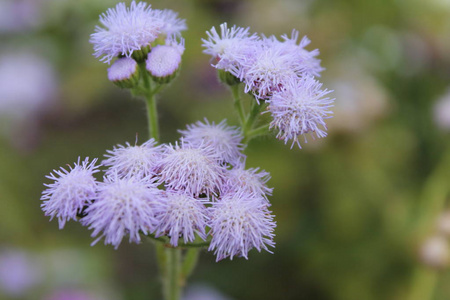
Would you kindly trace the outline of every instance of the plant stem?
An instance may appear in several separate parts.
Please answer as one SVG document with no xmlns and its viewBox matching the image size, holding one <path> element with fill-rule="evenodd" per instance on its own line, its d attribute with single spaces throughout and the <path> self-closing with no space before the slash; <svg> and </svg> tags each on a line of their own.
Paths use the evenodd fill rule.
<svg viewBox="0 0 450 300">
<path fill-rule="evenodd" d="M 180 264 L 181 266 L 181 249 L 177 248 L 167 247 L 165 248 L 166 258 L 166 269 L 167 271 L 165 275 L 164 282 L 164 295 L 166 300 L 179 300 L 181 293 L 181 282 L 180 278 L 181 272 L 180 274 L 181 269 Z"/>
<path fill-rule="evenodd" d="M 191 248 L 186 251 L 186 252 L 182 266 L 181 272 L 181 276 L 182 284 L 184 285 L 188 277 L 190 276 L 194 269 L 197 263 L 199 255 L 199 251 L 200 252 L 198 248 Z"/>
<path fill-rule="evenodd" d="M 149 137 L 154 139 L 158 141 L 159 139 L 159 134 L 158 119 L 155 95 L 159 90 L 160 86 L 157 86 L 153 89 L 151 80 L 145 67 L 145 64 L 140 64 L 142 77 L 144 86 L 143 90 L 146 102 L 147 110 Z"/>
<path fill-rule="evenodd" d="M 158 121 L 156 104 L 155 97 L 154 93 L 151 92 L 147 95 L 146 100 L 147 106 L 148 122 L 149 134 L 150 138 L 154 138 L 157 142 L 159 139 L 159 134 Z"/>
<path fill-rule="evenodd" d="M 240 89 L 239 91 L 240 86 L 239 84 L 235 84 L 230 86 L 229 86 L 232 92 L 233 97 L 234 101 L 234 105 L 236 110 L 237 110 L 240 120 L 241 126 L 244 126 L 246 120 L 243 106 L 242 101 L 240 95 Z"/>
</svg>

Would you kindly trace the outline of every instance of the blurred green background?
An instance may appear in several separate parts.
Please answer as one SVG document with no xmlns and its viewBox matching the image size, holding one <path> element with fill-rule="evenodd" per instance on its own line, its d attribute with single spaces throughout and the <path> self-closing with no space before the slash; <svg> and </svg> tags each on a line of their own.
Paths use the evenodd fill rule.
<svg viewBox="0 0 450 300">
<path fill-rule="evenodd" d="M 289 33 L 294 27 L 313 41 L 307 50 L 321 49 L 324 87 L 335 90 L 334 118 L 329 121 L 329 136 L 322 140 L 310 140 L 301 150 L 276 140 L 274 135 L 252 140 L 246 152 L 248 167 L 260 167 L 271 173 L 270 186 L 275 188 L 271 201 L 277 224 L 275 254 L 251 252 L 248 259 L 216 262 L 212 253 L 204 251 L 189 284 L 209 287 L 231 299 L 404 300 L 450 299 L 450 274 L 447 268 L 449 258 L 446 231 L 436 224 L 446 207 L 450 177 L 448 128 L 435 120 L 438 112 L 450 119 L 450 110 L 435 109 L 436 102 L 446 97 L 450 76 L 450 0 L 304 0 L 261 1 L 216 0 L 164 1 L 149 1 L 154 8 L 171 8 L 187 20 L 186 47 L 180 76 L 158 98 L 162 142 L 172 142 L 180 137 L 176 130 L 205 117 L 216 122 L 226 118 L 231 125 L 238 125 L 229 91 L 219 83 L 207 55 L 202 53 L 201 39 L 206 37 L 205 31 L 226 21 L 267 35 Z M 78 223 L 70 222 L 60 232 L 56 221 L 49 222 L 39 208 L 46 175 L 52 170 L 76 161 L 78 156 L 100 157 L 115 144 L 145 140 L 147 135 L 145 105 L 108 81 L 106 75 L 107 66 L 93 57 L 89 37 L 98 23 L 98 15 L 119 2 L 111 0 L 0 0 L 0 104 L 12 98 L 9 105 L 0 106 L 0 299 L 161 299 L 153 246 L 149 241 L 139 245 L 123 242 L 117 251 L 100 243 L 90 248 L 90 232 Z M 17 94 L 8 91 L 10 74 L 18 74 Z M 69 293 L 78 294 L 79 298 L 69 298 Z"/>
</svg>

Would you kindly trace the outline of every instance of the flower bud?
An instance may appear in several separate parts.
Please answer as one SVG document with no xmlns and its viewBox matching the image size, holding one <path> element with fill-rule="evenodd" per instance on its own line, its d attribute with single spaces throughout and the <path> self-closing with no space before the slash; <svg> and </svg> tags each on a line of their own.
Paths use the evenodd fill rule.
<svg viewBox="0 0 450 300">
<path fill-rule="evenodd" d="M 138 83 L 139 79 L 139 70 L 137 62 L 133 58 L 124 57 L 116 60 L 111 66 L 108 70 L 108 79 L 117 85 L 122 88 L 131 88 L 135 87 Z"/>
<path fill-rule="evenodd" d="M 182 44 L 176 45 L 156 45 L 148 55 L 146 62 L 146 68 L 154 80 L 159 83 L 162 84 L 170 82 L 175 77 L 180 66 L 182 53 L 184 52 L 184 48 Z"/>
</svg>

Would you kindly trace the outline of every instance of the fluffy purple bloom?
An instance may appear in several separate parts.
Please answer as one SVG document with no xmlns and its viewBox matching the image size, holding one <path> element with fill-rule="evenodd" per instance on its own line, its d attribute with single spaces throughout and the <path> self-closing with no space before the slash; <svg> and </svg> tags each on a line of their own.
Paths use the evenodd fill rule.
<svg viewBox="0 0 450 300">
<path fill-rule="evenodd" d="M 138 66 L 137 62 L 133 59 L 129 57 L 124 57 L 118 59 L 112 64 L 110 68 L 108 68 L 108 79 L 113 82 L 131 79 L 136 72 L 138 72 Z"/>
<path fill-rule="evenodd" d="M 131 177 L 133 176 L 143 178 L 156 173 L 155 168 L 157 164 L 162 157 L 162 146 L 157 146 L 157 142 L 153 139 L 150 139 L 140 146 L 136 145 L 132 147 L 127 141 L 126 146 L 120 145 L 113 148 L 113 150 L 107 150 L 106 159 L 102 161 L 102 165 L 109 167 L 109 168 L 106 172 L 107 175 L 116 174 L 120 177 Z"/>
<path fill-rule="evenodd" d="M 235 192 L 240 190 L 246 193 L 254 194 L 263 197 L 268 204 L 267 196 L 272 195 L 273 188 L 268 188 L 267 183 L 271 178 L 269 173 L 263 170 L 259 171 L 259 168 L 244 169 L 244 165 L 226 171 L 226 181 L 224 189 L 227 192 L 233 191 Z"/>
<path fill-rule="evenodd" d="M 156 45 L 148 55 L 146 62 L 146 68 L 152 76 L 162 78 L 170 76 L 174 74 L 179 69 L 181 62 L 181 58 L 184 51 L 184 42 L 183 38 L 179 44 L 173 41 L 166 45 Z"/>
<path fill-rule="evenodd" d="M 159 215 L 159 219 L 156 231 L 156 236 L 168 235 L 170 238 L 170 242 L 174 247 L 178 246 L 178 239 L 182 236 L 184 243 L 193 242 L 195 239 L 195 232 L 204 240 L 206 239 L 205 229 L 207 224 L 207 208 L 204 206 L 205 202 L 183 193 L 169 191 L 166 194 L 166 204 L 164 211 Z"/>
<path fill-rule="evenodd" d="M 158 37 L 164 24 L 152 10 L 150 5 L 148 5 L 144 2 L 139 2 L 137 5 L 135 1 L 132 1 L 131 6 L 127 8 L 125 3 L 118 3 L 115 8 L 108 10 L 100 16 L 100 21 L 104 27 L 96 26 L 95 32 L 91 36 L 90 42 L 94 45 L 95 57 L 103 56 L 100 60 L 109 63 L 114 57 L 121 55 L 129 57 L 135 51 L 148 46 Z"/>
<path fill-rule="evenodd" d="M 248 258 L 248 253 L 252 248 L 256 248 L 259 252 L 263 249 L 271 253 L 267 246 L 274 247 L 273 232 L 276 225 L 274 217 L 268 209 L 268 204 L 262 197 L 257 195 L 240 191 L 238 192 L 225 194 L 221 200 L 214 203 L 210 209 L 211 211 L 210 232 L 212 239 L 210 244 L 209 251 L 214 251 L 217 261 L 229 257 L 240 256 Z"/>
<path fill-rule="evenodd" d="M 97 183 L 93 175 L 94 173 L 98 172 L 98 166 L 95 165 L 97 158 L 90 162 L 88 158 L 81 162 L 79 157 L 73 168 L 69 165 L 69 170 L 62 168 L 59 170 L 55 170 L 46 177 L 56 182 L 49 184 L 44 184 L 47 188 L 43 193 L 41 200 L 43 200 L 41 207 L 46 216 L 50 216 L 51 220 L 56 216 L 59 222 L 59 227 L 61 230 L 69 219 L 76 220 L 77 214 L 81 212 L 84 206 L 90 204 L 94 198 L 96 193 Z"/>
<path fill-rule="evenodd" d="M 248 61 L 249 57 L 253 54 L 259 38 L 255 34 L 251 35 L 249 33 L 249 28 L 243 28 L 235 26 L 228 28 L 226 23 L 220 24 L 220 34 L 217 32 L 215 27 L 211 27 L 211 31 L 207 32 L 208 40 L 202 38 L 204 50 L 203 52 L 212 56 L 216 63 L 215 67 L 227 71 L 231 71 L 240 67 L 242 61 Z"/>
<path fill-rule="evenodd" d="M 211 146 L 203 145 L 196 147 L 186 143 L 182 140 L 181 145 L 175 144 L 175 146 L 171 145 L 166 146 L 166 156 L 161 160 L 159 172 L 161 180 L 167 188 L 179 191 L 184 191 L 186 194 L 197 197 L 202 194 L 209 196 L 218 192 L 223 182 L 224 170 L 218 163 L 220 159 L 220 154 L 215 151 Z"/>
<path fill-rule="evenodd" d="M 324 119 L 331 118 L 332 111 L 328 110 L 332 107 L 333 99 L 324 96 L 332 92 L 326 89 L 322 90 L 322 84 L 317 81 L 311 76 L 306 76 L 298 80 L 292 80 L 287 84 L 283 90 L 274 94 L 271 99 L 267 101 L 269 103 L 268 110 L 272 115 L 273 119 L 270 124 L 270 128 L 276 128 L 279 130 L 277 137 L 287 143 L 288 140 L 292 140 L 292 147 L 296 142 L 301 149 L 298 137 L 301 135 L 305 136 L 305 142 L 307 142 L 306 137 L 307 133 L 315 134 L 319 139 L 327 135 L 326 131 L 327 127 Z"/>
<path fill-rule="evenodd" d="M 239 129 L 235 127 L 227 126 L 226 120 L 222 120 L 219 124 L 211 123 L 205 118 L 204 123 L 199 121 L 194 124 L 187 125 L 187 130 L 179 130 L 186 142 L 196 147 L 203 145 L 211 146 L 220 156 L 219 162 L 229 163 L 236 166 L 244 156 L 242 153 L 244 147 L 242 143 L 241 144 L 243 138 Z"/>
<path fill-rule="evenodd" d="M 245 93 L 253 92 L 256 98 L 261 99 L 267 99 L 274 93 L 282 91 L 287 83 L 301 76 L 305 69 L 305 66 L 291 53 L 286 51 L 281 47 L 268 47 L 259 51 L 256 56 L 256 59 L 248 64 L 244 64 L 235 76 L 241 79 L 245 84 Z"/>
<path fill-rule="evenodd" d="M 97 243 L 103 236 L 105 239 L 105 244 L 112 244 L 117 249 L 123 238 L 128 233 L 130 242 L 140 243 L 140 232 L 147 234 L 154 231 L 155 225 L 157 221 L 156 217 L 164 208 L 164 203 L 161 199 L 161 191 L 157 189 L 157 184 L 153 182 L 150 178 L 141 178 L 131 177 L 122 179 L 117 176 L 105 177 L 103 184 L 99 182 L 98 191 L 94 203 L 87 208 L 85 217 L 81 220 L 82 224 L 93 230 L 92 237 L 98 237 L 92 244 Z"/>
<path fill-rule="evenodd" d="M 162 35 L 163 33 L 166 37 L 181 36 L 181 31 L 187 30 L 186 21 L 183 19 L 178 18 L 178 13 L 168 9 L 161 10 L 155 9 L 153 11 L 156 18 L 160 20 L 163 24 L 160 30 Z"/>
<path fill-rule="evenodd" d="M 285 53 L 293 57 L 302 65 L 304 73 L 309 75 L 316 76 L 320 77 L 320 73 L 325 69 L 321 67 L 321 61 L 315 57 L 320 53 L 318 49 L 315 49 L 311 51 L 304 49 L 307 46 L 312 42 L 305 36 L 300 40 L 299 44 L 297 44 L 299 37 L 299 33 L 297 30 L 293 30 L 290 38 L 286 35 L 281 36 L 284 41 L 280 42 L 274 37 L 266 39 L 266 43 L 274 47 L 278 47 Z"/>
</svg>

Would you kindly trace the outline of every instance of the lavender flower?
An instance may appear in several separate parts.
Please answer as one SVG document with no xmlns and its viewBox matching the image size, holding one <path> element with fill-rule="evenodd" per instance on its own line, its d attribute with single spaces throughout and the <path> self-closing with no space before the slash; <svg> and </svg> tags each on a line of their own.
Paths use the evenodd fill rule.
<svg viewBox="0 0 450 300">
<path fill-rule="evenodd" d="M 162 78 L 166 78 L 172 75 L 175 75 L 176 71 L 178 70 L 181 63 L 181 57 L 184 51 L 184 39 L 179 44 L 174 41 L 170 41 L 167 45 L 156 45 L 148 55 L 146 62 L 146 68 L 154 78 L 158 79 Z"/>
<path fill-rule="evenodd" d="M 133 59 L 129 57 L 124 57 L 116 60 L 111 66 L 108 70 L 108 79 L 113 82 L 124 88 L 129 88 L 133 87 L 137 85 L 139 80 L 139 70 L 137 62 Z"/>
<path fill-rule="evenodd" d="M 117 249 L 123 238 L 127 234 L 129 234 L 129 242 L 140 243 L 140 230 L 145 234 L 153 232 L 157 221 L 156 217 L 164 208 L 161 193 L 157 188 L 157 184 L 149 178 L 139 178 L 133 177 L 120 179 L 117 175 L 105 177 L 104 182 L 99 184 L 96 198 L 94 203 L 87 208 L 85 217 L 81 220 L 82 224 L 93 230 L 92 237 L 98 237 L 92 244 L 97 243 L 103 236 L 105 239 L 105 244 L 112 244 Z"/>
<path fill-rule="evenodd" d="M 161 33 L 168 37 L 175 37 L 173 36 L 179 37 L 181 36 L 181 32 L 187 29 L 186 23 L 184 19 L 178 19 L 178 13 L 168 9 L 160 10 L 156 9 L 153 10 L 155 17 L 161 21 L 163 25 L 160 29 Z"/>
<path fill-rule="evenodd" d="M 273 46 L 282 48 L 285 53 L 293 56 L 302 66 L 305 74 L 320 77 L 320 73 L 325 69 L 320 66 L 321 61 L 315 57 L 321 52 L 317 49 L 310 51 L 303 49 L 312 42 L 305 36 L 301 39 L 297 46 L 297 42 L 299 37 L 299 32 L 296 30 L 292 30 L 291 37 L 284 35 L 281 36 L 284 41 L 280 42 L 274 37 L 270 40 L 273 42 Z"/>
<path fill-rule="evenodd" d="M 258 40 L 258 36 L 249 34 L 249 28 L 243 28 L 234 26 L 230 28 L 227 27 L 227 23 L 220 24 L 220 35 L 213 26 L 210 31 L 206 32 L 208 36 L 208 40 L 202 39 L 203 43 L 202 45 L 205 49 L 203 52 L 212 56 L 216 61 L 215 67 L 227 71 L 231 71 L 240 67 L 241 62 L 248 60 L 250 56 L 254 53 L 254 48 Z"/>
<path fill-rule="evenodd" d="M 48 187 L 43 193 L 41 200 L 43 200 L 41 207 L 46 216 L 50 216 L 51 220 L 56 216 L 59 222 L 59 227 L 61 230 L 69 219 L 76 220 L 77 213 L 80 213 L 84 206 L 90 204 L 94 198 L 97 186 L 97 182 L 93 176 L 94 173 L 98 172 L 98 166 L 95 166 L 97 159 L 94 159 L 90 164 L 88 158 L 81 162 L 79 157 L 77 163 L 75 163 L 73 168 L 69 166 L 69 171 L 63 168 L 60 170 L 55 170 L 46 177 L 56 182 L 44 185 Z"/>
<path fill-rule="evenodd" d="M 241 256 L 248 259 L 248 253 L 252 248 L 256 248 L 259 252 L 263 249 L 271 253 L 267 246 L 274 247 L 273 237 L 274 237 L 273 231 L 276 226 L 273 215 L 270 214 L 267 203 L 262 197 L 257 195 L 240 191 L 236 193 L 229 193 L 223 196 L 221 200 L 214 203 L 210 209 L 211 213 L 210 232 L 212 239 L 210 244 L 209 251 L 214 251 L 216 255 L 216 262 L 229 256 L 231 260 L 235 256 Z"/>
<path fill-rule="evenodd" d="M 150 45 L 159 35 L 164 24 L 155 14 L 152 10 L 150 5 L 148 5 L 144 2 L 139 2 L 137 5 L 135 1 L 132 1 L 131 5 L 128 9 L 124 3 L 118 3 L 114 9 L 108 9 L 105 13 L 100 16 L 100 21 L 104 27 L 97 26 L 94 33 L 91 36 L 90 42 L 94 45 L 95 57 L 103 56 L 100 60 L 109 63 L 115 57 L 121 55 L 130 57 L 133 51 L 140 50 Z"/>
<path fill-rule="evenodd" d="M 157 228 L 156 229 L 156 237 L 166 235 L 170 236 L 170 242 L 174 247 L 178 246 L 178 239 L 183 236 L 184 243 L 193 242 L 195 239 L 195 232 L 204 240 L 206 239 L 205 229 L 207 220 L 207 210 L 204 204 L 206 203 L 183 193 L 169 191 L 166 194 L 166 198 L 167 204 L 164 211 L 160 214 Z"/>
<path fill-rule="evenodd" d="M 282 91 L 287 83 L 301 76 L 305 70 L 305 66 L 298 60 L 296 56 L 289 52 L 287 52 L 281 47 L 272 47 L 263 49 L 256 55 L 256 59 L 247 64 L 244 64 L 235 76 L 245 82 L 245 93 L 252 91 L 257 99 L 267 99 L 274 93 Z"/>
<path fill-rule="evenodd" d="M 165 182 L 165 187 L 179 191 L 184 191 L 186 194 L 197 197 L 202 194 L 209 196 L 218 192 L 223 182 L 223 178 L 224 168 L 220 166 L 217 162 L 220 158 L 220 153 L 215 152 L 215 149 L 207 145 L 202 145 L 198 147 L 194 147 L 182 140 L 180 147 L 178 144 L 166 146 L 166 156 L 161 160 L 160 167 L 161 182 Z"/>
<path fill-rule="evenodd" d="M 105 174 L 109 175 L 116 174 L 120 177 L 137 177 L 141 178 L 156 174 L 155 169 L 156 165 L 163 156 L 161 146 L 156 146 L 157 142 L 153 139 L 150 139 L 140 146 L 131 146 L 127 141 L 126 146 L 119 145 L 112 150 L 107 150 L 107 155 L 104 156 L 108 158 L 102 161 L 102 165 L 109 167 Z"/>
<path fill-rule="evenodd" d="M 239 129 L 235 127 L 227 126 L 226 120 L 222 120 L 219 124 L 211 123 L 205 118 L 204 123 L 199 121 L 194 124 L 187 125 L 187 130 L 178 130 L 183 135 L 184 140 L 195 147 L 199 147 L 201 145 L 210 145 L 217 153 L 221 154 L 219 162 L 222 163 L 229 163 L 233 165 L 238 165 L 240 160 L 244 156 L 242 153 L 244 147 L 241 142 L 243 138 Z"/>
<path fill-rule="evenodd" d="M 272 195 L 273 188 L 269 188 L 266 183 L 271 179 L 270 174 L 263 170 L 259 171 L 259 168 L 255 168 L 245 169 L 243 165 L 226 171 L 226 182 L 224 186 L 225 192 L 235 191 L 242 191 L 246 193 L 253 194 L 263 197 L 268 204 L 267 196 Z"/>
<path fill-rule="evenodd" d="M 306 143 L 306 133 L 314 133 L 319 139 L 327 135 L 326 131 L 327 127 L 324 120 L 331 117 L 332 112 L 329 110 L 332 106 L 334 99 L 325 96 L 333 91 L 325 90 L 321 90 L 322 84 L 317 81 L 311 76 L 306 76 L 300 79 L 288 82 L 283 90 L 274 94 L 272 98 L 266 102 L 269 102 L 268 110 L 272 115 L 273 119 L 270 124 L 270 128 L 277 128 L 279 132 L 276 137 L 287 143 L 288 140 L 292 140 L 292 147 L 296 142 L 301 149 L 298 136 L 304 134 Z M 319 126 L 324 128 L 323 130 Z"/>
</svg>

